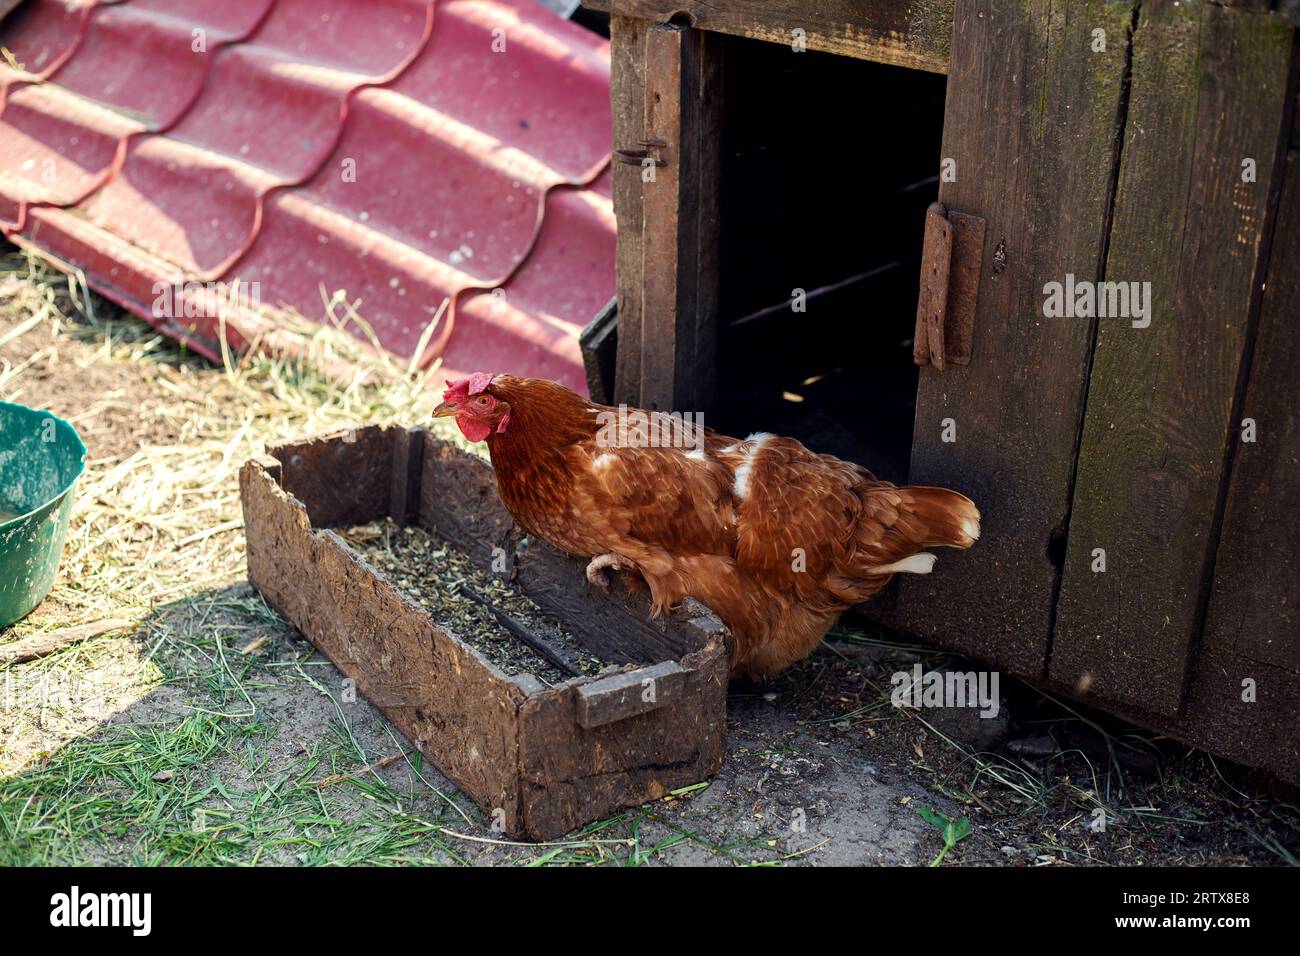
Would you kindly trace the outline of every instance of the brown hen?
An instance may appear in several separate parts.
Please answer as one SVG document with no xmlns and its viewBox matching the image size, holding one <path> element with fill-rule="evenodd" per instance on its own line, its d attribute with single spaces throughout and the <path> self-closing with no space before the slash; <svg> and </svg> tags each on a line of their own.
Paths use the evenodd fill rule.
<svg viewBox="0 0 1300 956">
<path fill-rule="evenodd" d="M 948 489 L 896 485 L 876 479 L 865 467 L 811 451 L 793 439 L 759 433 L 742 440 L 720 435 L 677 417 L 598 405 L 551 381 L 480 373 L 449 384 L 435 415 L 452 415 L 470 441 L 487 441 L 502 501 L 522 528 L 569 553 L 591 559 L 586 573 L 594 585 L 605 585 L 604 568 L 638 572 L 650 588 L 653 612 L 658 615 L 690 595 L 714 611 L 733 633 L 732 674 L 752 677 L 774 675 L 812 651 L 843 610 L 880 592 L 897 573 L 929 574 L 936 557 L 921 549 L 938 546 L 969 548 L 979 536 L 979 511 L 967 497 Z"/>
</svg>

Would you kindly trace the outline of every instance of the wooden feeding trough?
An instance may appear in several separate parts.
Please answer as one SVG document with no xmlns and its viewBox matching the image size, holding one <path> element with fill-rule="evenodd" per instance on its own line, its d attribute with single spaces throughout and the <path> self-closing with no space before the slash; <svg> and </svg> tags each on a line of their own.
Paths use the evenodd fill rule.
<svg viewBox="0 0 1300 956">
<path fill-rule="evenodd" d="M 1208 749 L 1300 782 L 1300 433 L 1296 413 L 1300 335 L 1300 136 L 1296 0 L 1081 0 L 1072 4 L 1009 0 L 746 0 L 584 0 L 611 15 L 614 184 L 618 237 L 617 306 L 585 334 L 593 396 L 641 406 L 697 412 L 725 432 L 784 431 L 818 450 L 861 460 L 890 480 L 960 488 L 983 509 L 983 537 L 971 553 L 942 559 L 930 576 L 908 578 L 866 609 L 887 623 Z M 1145 283 L 1147 313 L 1046 312 L 1051 287 Z"/>
<path fill-rule="evenodd" d="M 644 803 L 716 773 L 723 756 L 727 675 L 726 631 L 704 608 L 693 604 L 662 621 L 649 620 L 647 597 L 627 594 L 616 581 L 604 592 L 586 584 L 584 563 L 520 535 L 498 498 L 490 466 L 417 428 L 367 427 L 352 432 L 277 446 L 246 464 L 240 475 L 250 580 L 270 604 L 329 658 L 443 773 L 490 814 L 494 824 L 509 834 L 547 840 L 626 806 Z M 507 674 L 378 573 L 334 531 L 386 518 L 426 529 L 486 568 L 493 567 L 610 667 L 596 675 L 575 677 L 548 687 L 532 673 Z"/>
</svg>

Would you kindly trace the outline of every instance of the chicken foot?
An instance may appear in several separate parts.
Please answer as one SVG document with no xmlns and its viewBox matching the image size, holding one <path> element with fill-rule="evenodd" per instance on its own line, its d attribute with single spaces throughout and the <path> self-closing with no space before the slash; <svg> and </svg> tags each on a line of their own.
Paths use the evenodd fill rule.
<svg viewBox="0 0 1300 956">
<path fill-rule="evenodd" d="M 611 552 L 593 557 L 586 568 L 586 576 L 589 583 L 596 587 L 605 588 L 609 586 L 608 576 L 604 573 L 603 568 L 611 568 L 617 571 L 635 568 L 635 563 L 626 558 Z"/>
</svg>

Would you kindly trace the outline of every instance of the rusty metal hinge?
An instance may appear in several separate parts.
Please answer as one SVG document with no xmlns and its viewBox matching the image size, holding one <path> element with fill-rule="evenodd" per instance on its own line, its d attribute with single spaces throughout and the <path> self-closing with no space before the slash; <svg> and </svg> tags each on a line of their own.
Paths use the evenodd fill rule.
<svg viewBox="0 0 1300 956">
<path fill-rule="evenodd" d="M 986 220 L 976 216 L 949 210 L 941 203 L 935 202 L 928 207 L 926 215 L 920 286 L 914 341 L 914 360 L 917 365 L 931 364 L 941 372 L 946 364 L 969 365 L 971 357 L 973 330 L 979 287 Z"/>
</svg>

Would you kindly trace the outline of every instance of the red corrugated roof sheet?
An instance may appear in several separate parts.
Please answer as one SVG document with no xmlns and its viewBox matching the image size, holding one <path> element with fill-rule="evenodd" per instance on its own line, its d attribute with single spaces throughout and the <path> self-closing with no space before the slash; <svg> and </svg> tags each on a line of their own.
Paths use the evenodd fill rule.
<svg viewBox="0 0 1300 956">
<path fill-rule="evenodd" d="M 422 351 L 421 365 L 441 355 L 447 373 L 508 370 L 547 377 L 585 389 L 576 334 L 614 295 L 614 230 L 609 181 L 610 108 L 608 43 L 529 0 L 176 0 L 32 0 L 2 24 L 0 42 L 13 56 L 0 69 L 0 220 L 9 236 L 83 270 L 94 288 L 216 359 L 217 318 L 155 316 L 156 285 L 191 281 L 259 283 L 261 301 L 319 319 L 329 297 L 341 291 L 360 308 L 384 348 L 407 360 L 445 298 L 453 302 Z M 244 314 L 234 318 L 236 346 L 267 324 Z"/>
</svg>

